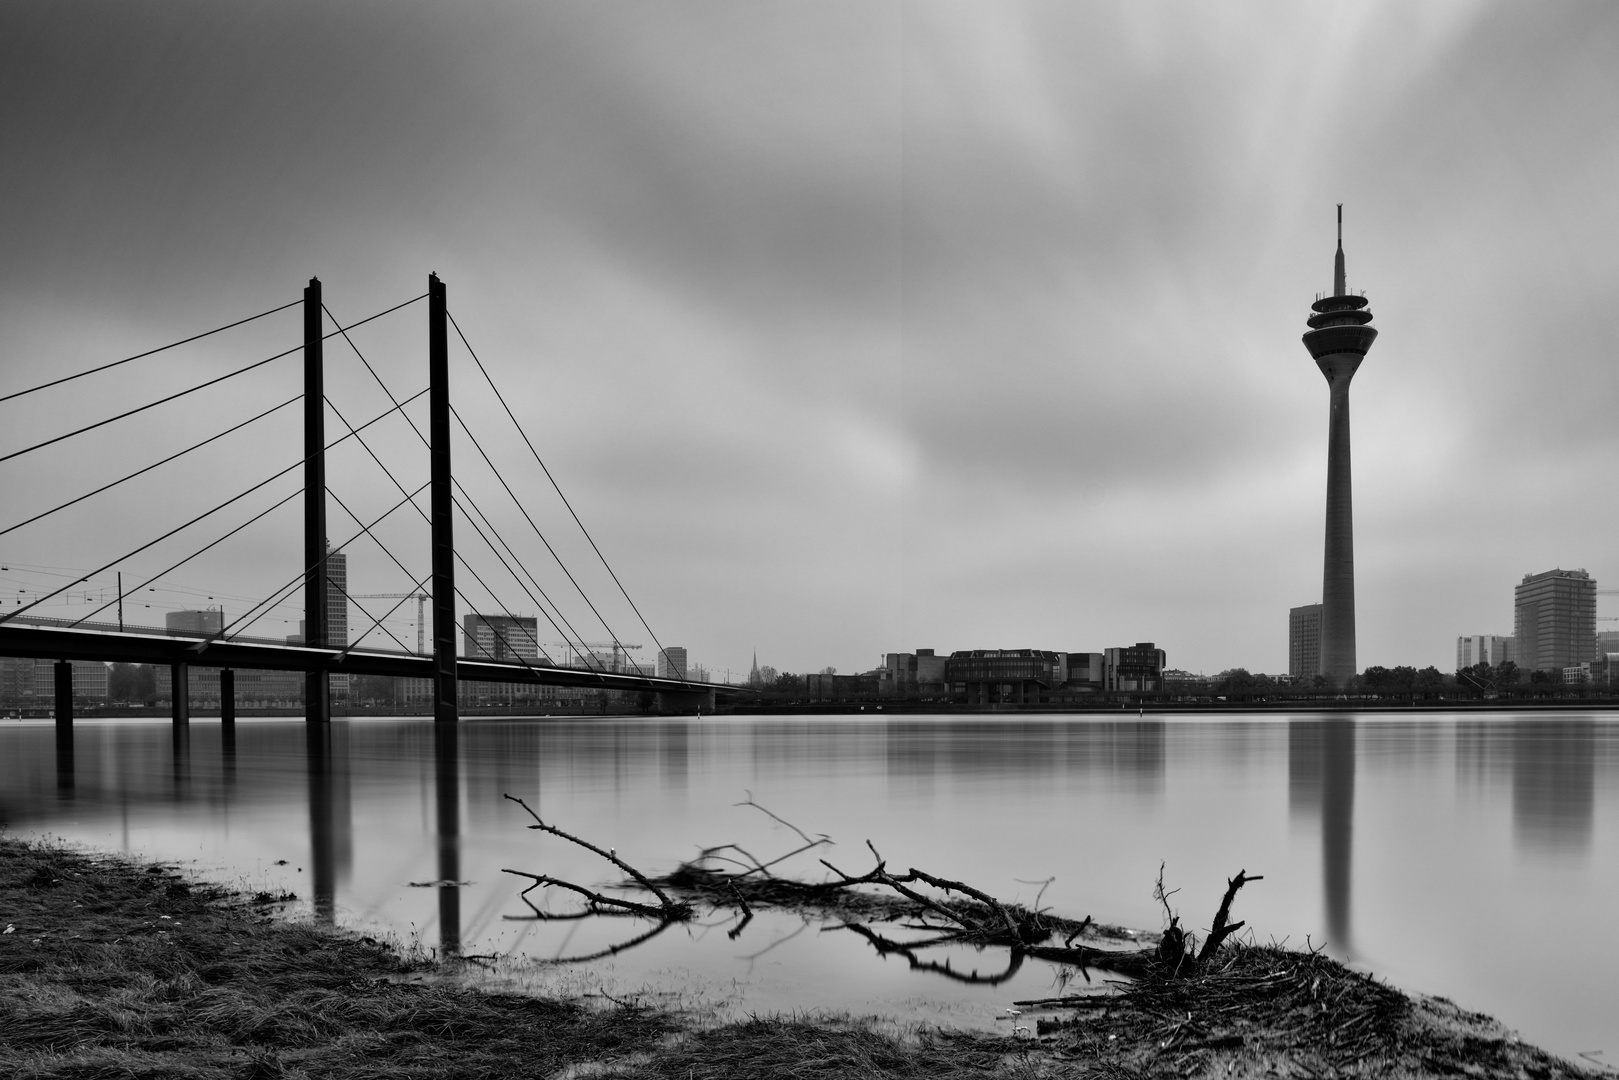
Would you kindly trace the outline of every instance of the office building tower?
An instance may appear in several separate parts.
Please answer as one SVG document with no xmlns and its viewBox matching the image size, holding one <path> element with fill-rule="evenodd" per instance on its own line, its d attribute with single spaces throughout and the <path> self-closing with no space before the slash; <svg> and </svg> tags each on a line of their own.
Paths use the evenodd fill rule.
<svg viewBox="0 0 1619 1080">
<path fill-rule="evenodd" d="M 1348 294 L 1342 239 L 1342 204 L 1338 208 L 1338 243 L 1334 267 L 1333 294 L 1316 299 L 1302 340 L 1329 384 L 1329 434 L 1321 637 L 1321 672 L 1338 686 L 1357 673 L 1349 394 L 1350 382 L 1379 332 L 1368 324 L 1373 320 L 1364 296 Z"/>
<path fill-rule="evenodd" d="M 677 679 L 686 679 L 688 668 L 687 648 L 681 647 L 668 647 L 660 652 L 657 659 L 656 674 L 658 678 Z"/>
<path fill-rule="evenodd" d="M 486 662 L 512 664 L 532 663 L 539 658 L 537 635 L 537 617 L 503 614 L 488 616 L 469 614 L 464 617 L 464 656 L 469 659 Z"/>
<path fill-rule="evenodd" d="M 1291 608 L 1289 615 L 1289 675 L 1295 684 L 1310 685 L 1316 676 L 1322 674 L 1321 657 L 1321 634 L 1323 605 L 1318 603 Z"/>
<path fill-rule="evenodd" d="M 1456 671 L 1482 663 L 1487 663 L 1493 667 L 1509 661 L 1516 662 L 1513 637 L 1502 635 L 1473 635 L 1457 637 Z"/>
<path fill-rule="evenodd" d="M 1537 574 L 1527 574 L 1515 589 L 1515 650 L 1517 666 L 1528 671 L 1561 669 L 1589 662 L 1595 654 L 1596 644 L 1595 616 L 1597 583 L 1583 570 L 1555 569 Z"/>
</svg>

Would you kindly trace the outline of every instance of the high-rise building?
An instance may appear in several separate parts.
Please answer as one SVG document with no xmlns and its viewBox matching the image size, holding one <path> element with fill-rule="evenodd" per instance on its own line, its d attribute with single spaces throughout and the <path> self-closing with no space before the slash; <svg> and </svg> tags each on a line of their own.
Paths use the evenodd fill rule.
<svg viewBox="0 0 1619 1080">
<path fill-rule="evenodd" d="M 687 649 L 683 647 L 668 647 L 660 652 L 657 659 L 656 674 L 658 678 L 681 679 L 688 679 L 688 656 Z"/>
<path fill-rule="evenodd" d="M 348 604 L 346 564 L 347 554 L 339 552 L 327 554 L 327 636 L 325 644 L 331 647 L 343 648 L 349 645 Z M 347 676 L 333 676 L 334 689 L 340 677 L 346 686 Z"/>
<path fill-rule="evenodd" d="M 539 645 L 537 637 L 537 617 L 502 614 L 487 616 L 468 613 L 463 619 L 464 657 L 471 660 L 502 664 L 535 665 L 539 664 Z M 461 683 L 459 689 L 462 703 L 468 705 L 510 702 L 548 696 L 555 689 L 527 683 L 496 683 L 467 680 Z"/>
<path fill-rule="evenodd" d="M 1319 297 L 1312 305 L 1313 315 L 1306 320 L 1311 329 L 1301 338 L 1330 386 L 1328 463 L 1321 632 L 1321 673 L 1338 686 L 1357 673 L 1356 648 L 1349 391 L 1351 380 L 1377 335 L 1364 295 L 1350 295 L 1347 287 L 1342 237 L 1342 205 L 1338 207 L 1338 245 L 1335 257 L 1333 294 Z"/>
<path fill-rule="evenodd" d="M 497 663 L 520 664 L 524 661 L 535 662 L 539 656 L 537 636 L 537 617 L 503 614 L 488 616 L 468 614 L 464 617 L 464 656 L 469 659 Z"/>
<path fill-rule="evenodd" d="M 1318 603 L 1291 608 L 1289 615 L 1289 675 L 1295 684 L 1309 685 L 1322 672 L 1321 653 L 1322 605 Z"/>
<path fill-rule="evenodd" d="M 1495 667 L 1509 661 L 1516 663 L 1513 637 L 1501 635 L 1473 635 L 1457 637 L 1456 671 L 1483 662 Z"/>
<path fill-rule="evenodd" d="M 1559 670 L 1593 660 L 1596 647 L 1596 582 L 1583 570 L 1555 569 L 1537 574 L 1526 574 L 1514 591 L 1516 664 L 1524 670 Z"/>
</svg>

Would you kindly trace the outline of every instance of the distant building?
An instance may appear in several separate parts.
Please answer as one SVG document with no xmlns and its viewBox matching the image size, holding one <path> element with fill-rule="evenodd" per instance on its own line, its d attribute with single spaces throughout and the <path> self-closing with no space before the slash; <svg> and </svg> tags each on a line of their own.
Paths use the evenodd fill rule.
<svg viewBox="0 0 1619 1080">
<path fill-rule="evenodd" d="M 76 662 L 72 663 L 73 681 L 73 696 L 76 701 L 105 702 L 109 697 L 108 668 L 103 662 Z M 55 690 L 54 660 L 25 660 L 20 663 L 32 666 L 32 680 L 31 691 L 20 704 L 30 703 L 25 699 L 31 696 L 33 705 L 49 705 L 54 702 Z"/>
<path fill-rule="evenodd" d="M 668 647 L 660 652 L 657 659 L 656 675 L 660 678 L 673 679 L 688 679 L 688 650 L 684 647 Z"/>
<path fill-rule="evenodd" d="M 1596 635 L 1596 655 L 1600 657 L 1610 653 L 1619 653 L 1619 631 L 1598 631 Z"/>
<path fill-rule="evenodd" d="M 1064 669 L 1061 683 L 1066 696 L 1081 696 L 1101 691 L 1105 687 L 1106 676 L 1105 657 L 1103 653 L 1093 652 L 1069 652 L 1062 654 Z"/>
<path fill-rule="evenodd" d="M 1289 615 L 1289 675 L 1295 684 L 1308 685 L 1322 672 L 1321 660 L 1322 604 L 1318 603 L 1291 608 Z"/>
<path fill-rule="evenodd" d="M 165 628 L 169 634 L 177 636 L 204 636 L 222 634 L 224 627 L 224 617 L 222 608 L 209 608 L 201 610 L 182 610 L 165 613 Z"/>
<path fill-rule="evenodd" d="M 1457 638 L 1456 669 L 1458 671 L 1482 662 L 1497 666 L 1509 661 L 1516 663 L 1514 644 L 1515 639 L 1511 636 L 1497 635 L 1471 635 Z"/>
<path fill-rule="evenodd" d="M 1515 653 L 1518 666 L 1528 671 L 1543 670 L 1557 671 L 1591 661 L 1596 651 L 1595 611 L 1597 582 L 1584 571 L 1555 569 L 1537 574 L 1527 574 L 1515 589 Z"/>
<path fill-rule="evenodd" d="M 945 677 L 952 699 L 964 701 L 968 704 L 1028 704 L 1049 701 L 1053 690 L 1061 683 L 1065 666 L 1062 654 L 1051 651 L 1028 649 L 955 650 L 947 660 Z"/>
<path fill-rule="evenodd" d="M 341 552 L 332 553 L 328 542 L 326 560 L 327 625 L 324 646 L 334 648 L 346 648 L 349 644 L 348 595 L 347 590 L 347 555 Z M 347 698 L 350 678 L 347 674 L 332 673 L 329 677 L 330 694 L 335 698 Z M 308 640 L 308 621 L 304 619 L 299 621 L 299 634 L 286 638 L 288 645 L 304 645 Z"/>
<path fill-rule="evenodd" d="M 809 674 L 805 676 L 806 700 L 813 702 L 838 702 L 876 699 L 879 695 L 879 672 L 843 675 L 837 674 Z"/>
<path fill-rule="evenodd" d="M 945 682 L 946 658 L 936 655 L 934 649 L 918 649 L 913 653 L 901 653 L 885 654 L 882 667 L 878 668 L 878 694 L 884 697 L 921 697 L 942 696 L 946 693 Z"/>
<path fill-rule="evenodd" d="M 492 663 L 540 666 L 537 617 L 503 614 L 487 616 L 467 614 L 463 622 L 464 645 L 462 654 L 466 659 Z M 463 680 L 459 683 L 460 701 L 467 705 L 510 704 L 555 696 L 555 687 L 526 683 L 503 683 Z"/>
<path fill-rule="evenodd" d="M 1105 688 L 1108 692 L 1156 692 L 1163 689 L 1163 676 L 1167 659 L 1165 650 L 1159 649 L 1150 641 L 1131 646 L 1107 649 L 1104 654 Z"/>
</svg>

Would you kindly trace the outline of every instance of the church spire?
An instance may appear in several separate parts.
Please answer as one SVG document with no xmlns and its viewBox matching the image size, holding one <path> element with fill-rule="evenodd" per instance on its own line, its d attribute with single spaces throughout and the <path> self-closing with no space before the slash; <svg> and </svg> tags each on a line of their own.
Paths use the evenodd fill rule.
<svg viewBox="0 0 1619 1080">
<path fill-rule="evenodd" d="M 1342 245 L 1342 204 L 1337 204 L 1338 228 L 1338 243 L 1334 266 L 1334 296 L 1347 295 L 1344 253 Z"/>
</svg>

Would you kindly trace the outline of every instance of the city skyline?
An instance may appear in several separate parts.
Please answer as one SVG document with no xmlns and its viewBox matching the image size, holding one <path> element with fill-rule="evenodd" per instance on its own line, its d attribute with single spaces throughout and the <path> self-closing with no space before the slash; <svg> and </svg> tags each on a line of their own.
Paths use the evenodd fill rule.
<svg viewBox="0 0 1619 1080">
<path fill-rule="evenodd" d="M 1282 611 L 1317 598 L 1322 471 L 1319 384 L 1298 359 L 1299 293 L 1319 289 L 1332 204 L 1351 206 L 1357 269 L 1388 338 L 1356 381 L 1358 665 L 1448 665 L 1457 633 L 1510 627 L 1509 585 L 1548 566 L 1585 566 L 1602 581 L 1619 513 L 1594 494 L 1614 442 L 1604 300 L 1619 283 L 1615 13 L 1595 4 L 1531 14 L 1508 5 L 1237 6 L 1217 13 L 1147 5 L 759 8 L 729 5 L 629 19 L 563 4 L 456 14 L 409 8 L 359 23 L 334 12 L 21 4 L 0 13 L 0 84 L 17 107 L 1 120 L 13 161 L 3 218 L 14 252 L 0 279 L 4 394 L 291 300 L 317 274 L 335 316 L 354 319 L 419 292 L 430 269 L 447 280 L 451 305 L 656 632 L 719 670 L 746 671 L 751 646 L 781 671 L 862 670 L 894 648 L 1085 648 L 1152 639 L 1186 670 L 1287 669 Z M 21 565 L 96 567 L 114 521 L 137 542 L 260 465 L 297 455 L 285 426 L 159 490 L 130 491 L 108 516 L 0 539 L 0 555 Z M 199 347 L 91 394 L 0 414 L 15 441 L 195 378 L 236 354 Z M 288 517 L 174 583 L 256 599 L 297 570 L 297 521 Z M 19 511 L 44 508 L 70 480 L 157 457 L 169 432 L 158 428 L 6 473 L 8 502 Z M 401 393 L 424 382 L 419 315 L 358 341 Z M 330 393 L 347 416 L 369 415 L 363 371 L 332 341 Z M 376 553 L 350 548 L 354 592 L 412 589 Z M 297 390 L 269 375 L 208 407 L 243 417 Z M 501 419 L 460 368 L 454 390 L 473 424 Z M 374 481 L 360 461 L 333 463 L 332 487 L 345 498 Z M 623 607 L 608 612 L 615 634 L 652 646 Z M 210 413 L 189 413 L 170 428 L 210 434 Z"/>
</svg>

